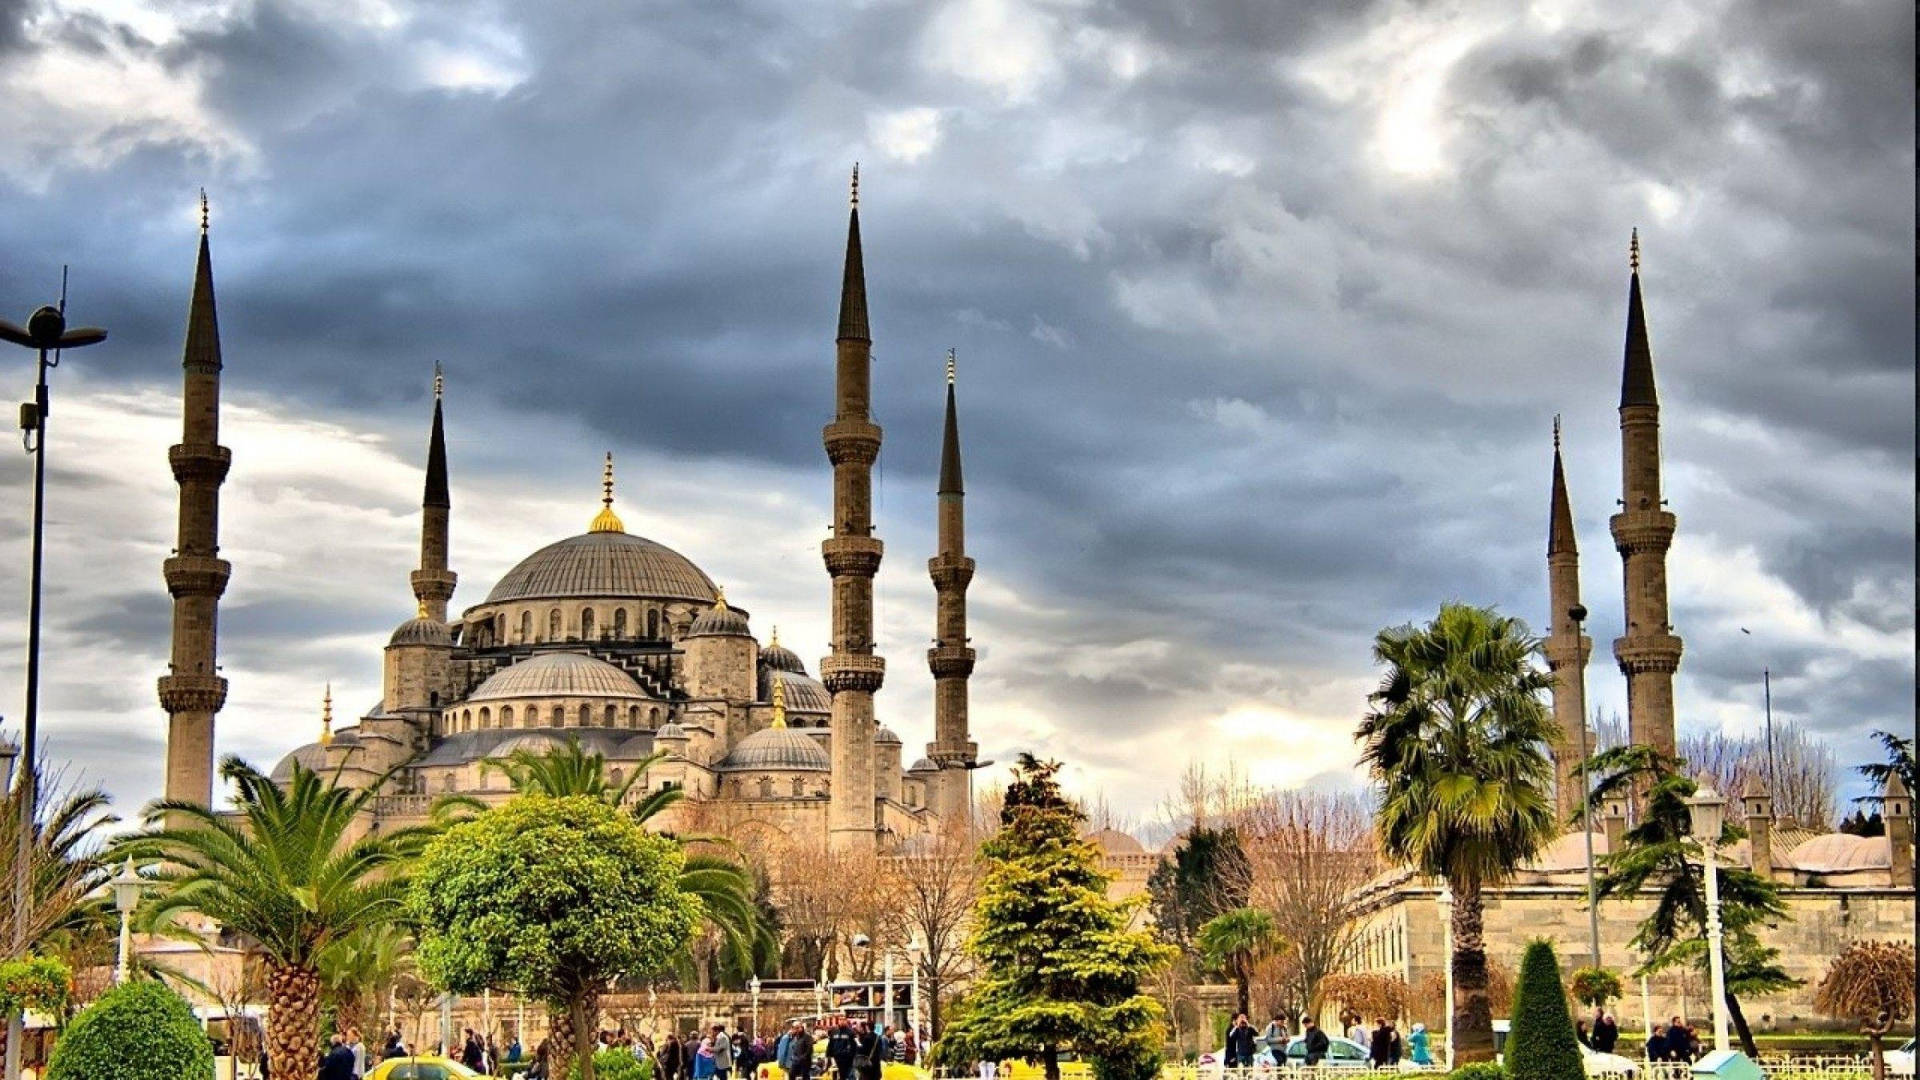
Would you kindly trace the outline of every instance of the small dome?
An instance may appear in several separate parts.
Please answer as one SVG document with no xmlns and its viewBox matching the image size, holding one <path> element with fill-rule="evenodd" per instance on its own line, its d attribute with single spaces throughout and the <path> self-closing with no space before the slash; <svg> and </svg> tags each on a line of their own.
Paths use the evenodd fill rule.
<svg viewBox="0 0 1920 1080">
<path fill-rule="evenodd" d="M 398 626 L 390 638 L 388 646 L 413 645 L 425 645 L 451 647 L 453 643 L 452 636 L 447 625 L 423 616 L 407 620 Z"/>
<path fill-rule="evenodd" d="M 684 728 L 676 722 L 668 722 L 660 727 L 655 733 L 654 737 L 656 741 L 663 740 L 686 740 L 688 736 Z"/>
<path fill-rule="evenodd" d="M 325 770 L 327 757 L 325 748 L 316 742 L 301 746 L 284 756 L 276 765 L 269 776 L 276 784 L 291 781 L 295 765 L 300 765 L 313 772 L 321 772 Z"/>
<path fill-rule="evenodd" d="M 761 649 L 759 656 L 762 664 L 771 670 L 806 675 L 806 670 L 803 662 L 796 652 L 778 643 L 777 639 Z"/>
<path fill-rule="evenodd" d="M 1525 865 L 1526 869 L 1542 873 L 1556 873 L 1584 870 L 1586 866 L 1587 838 L 1585 833 L 1577 830 L 1561 834 Z M 1592 851 L 1596 858 L 1610 854 L 1610 846 L 1604 832 L 1596 831 L 1592 833 Z"/>
<path fill-rule="evenodd" d="M 826 772 L 830 770 L 829 754 L 814 740 L 796 729 L 781 727 L 769 727 L 745 737 L 718 766 L 718 771 L 803 771 Z"/>
<path fill-rule="evenodd" d="M 1113 856 L 1145 854 L 1145 848 L 1138 839 L 1126 833 L 1110 828 L 1105 828 L 1085 835 L 1082 839 L 1097 846 L 1106 855 Z"/>
<path fill-rule="evenodd" d="M 1829 833 L 1814 837 L 1796 846 L 1790 854 L 1792 867 L 1805 872 L 1820 873 L 1842 873 L 1891 867 L 1891 844 L 1886 836 L 1868 838 L 1839 833 Z"/>
<path fill-rule="evenodd" d="M 907 771 L 913 773 L 938 772 L 938 767 L 931 759 L 923 757 L 915 761 Z"/>
<path fill-rule="evenodd" d="M 778 679 L 782 685 L 787 711 L 793 713 L 826 714 L 831 711 L 831 695 L 822 683 L 804 673 L 775 667 L 765 672 L 760 691 L 761 700 L 771 701 L 773 680 Z"/>
<path fill-rule="evenodd" d="M 718 593 L 708 576 L 684 556 L 651 540 L 624 532 L 598 531 L 563 539 L 532 554 L 509 571 L 488 595 L 485 604 L 534 599 L 604 597 L 657 599 L 710 603 Z"/>
<path fill-rule="evenodd" d="M 638 760 L 651 755 L 655 749 L 656 734 L 651 732 L 642 732 L 632 736 L 621 743 L 610 756 L 614 759 L 625 760 Z"/>
<path fill-rule="evenodd" d="M 539 654 L 496 672 L 482 683 L 466 700 L 472 702 L 507 698 L 576 696 L 629 698 L 650 700 L 631 676 L 612 664 L 584 654 L 568 652 L 551 652 Z"/>
<path fill-rule="evenodd" d="M 747 617 L 741 612 L 729 606 L 722 595 L 716 599 L 714 605 L 694 619 L 687 633 L 687 637 L 708 636 L 750 636 Z"/>
<path fill-rule="evenodd" d="M 879 726 L 876 731 L 875 740 L 876 744 L 899 746 L 903 744 L 900 736 L 885 726 Z"/>
</svg>

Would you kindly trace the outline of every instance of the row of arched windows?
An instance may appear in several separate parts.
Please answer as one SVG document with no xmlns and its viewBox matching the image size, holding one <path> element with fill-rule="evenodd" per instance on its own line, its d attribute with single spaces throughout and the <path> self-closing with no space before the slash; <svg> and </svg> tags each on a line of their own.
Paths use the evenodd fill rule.
<svg viewBox="0 0 1920 1080">
<path fill-rule="evenodd" d="M 666 627 L 660 608 L 647 608 L 643 614 L 629 612 L 627 607 L 618 607 L 605 614 L 592 607 L 581 609 L 577 633 L 568 634 L 562 609 L 554 606 L 539 617 L 532 609 L 522 609 L 511 634 L 507 614 L 500 613 L 472 627 L 473 643 L 480 647 L 562 641 L 626 640 L 636 636 L 642 640 L 660 640 Z"/>
<path fill-rule="evenodd" d="M 785 784 L 778 784 L 773 777 L 762 776 L 749 788 L 746 781 L 740 778 L 735 778 L 729 783 L 730 793 L 736 797 L 745 797 L 751 789 L 755 797 L 766 799 L 775 798 L 777 789 L 785 789 L 780 793 L 791 798 L 803 798 L 807 796 L 806 777 L 794 776 Z"/>
<path fill-rule="evenodd" d="M 639 730 L 657 728 L 664 719 L 662 706 L 629 705 L 624 710 L 611 702 L 601 706 L 597 713 L 593 705 L 583 703 L 574 708 L 556 704 L 545 710 L 537 705 L 526 705 L 517 713 L 512 705 L 500 706 L 497 725 L 491 706 L 470 707 L 448 711 L 443 718 L 443 734 L 476 730 L 504 729 L 518 726 L 524 728 L 555 727 L 607 727 Z"/>
</svg>

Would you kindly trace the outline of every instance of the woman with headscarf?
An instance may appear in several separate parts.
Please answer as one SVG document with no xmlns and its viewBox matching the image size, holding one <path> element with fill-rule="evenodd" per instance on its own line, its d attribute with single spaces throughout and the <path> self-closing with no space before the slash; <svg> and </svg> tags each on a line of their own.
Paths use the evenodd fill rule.
<svg viewBox="0 0 1920 1080">
<path fill-rule="evenodd" d="M 1423 1066 L 1434 1064 L 1429 1047 L 1429 1036 L 1424 1023 L 1416 1022 L 1412 1026 L 1407 1039 L 1411 1063 Z"/>
</svg>

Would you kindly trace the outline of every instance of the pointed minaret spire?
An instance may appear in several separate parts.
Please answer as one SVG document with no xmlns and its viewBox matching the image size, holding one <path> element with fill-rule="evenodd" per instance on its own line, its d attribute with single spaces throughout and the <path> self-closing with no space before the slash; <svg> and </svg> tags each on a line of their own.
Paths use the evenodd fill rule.
<svg viewBox="0 0 1920 1080">
<path fill-rule="evenodd" d="M 821 663 L 821 678 L 831 695 L 829 840 L 835 850 L 871 852 L 876 845 L 877 805 L 874 694 L 884 682 L 885 661 L 874 654 L 873 579 L 883 556 L 883 545 L 873 534 L 871 472 L 881 446 L 882 431 L 871 419 L 871 350 L 858 213 L 858 172 L 855 166 L 836 345 L 835 415 L 822 434 L 833 473 L 834 508 L 833 535 L 822 543 L 823 560 L 832 579 L 832 652 Z"/>
<path fill-rule="evenodd" d="M 1633 744 L 1671 755 L 1676 752 L 1673 683 L 1684 645 L 1672 631 L 1668 599 L 1666 557 L 1678 522 L 1663 500 L 1659 407 L 1642 298 L 1640 248 L 1636 230 L 1630 245 L 1630 285 L 1621 399 L 1619 411 L 1622 443 L 1622 510 L 1609 521 L 1616 548 L 1622 557 L 1626 631 L 1614 644 L 1614 654 L 1628 683 L 1629 737 Z"/>
<path fill-rule="evenodd" d="M 224 704 L 228 682 L 218 674 L 217 653 L 218 602 L 230 576 L 230 564 L 218 556 L 219 490 L 231 465 L 231 451 L 219 444 L 220 377 L 223 367 L 211 266 L 207 201 L 201 191 L 201 231 L 183 354 L 183 437 L 167 455 L 179 488 L 178 532 L 174 554 L 164 562 L 163 571 L 173 602 L 170 672 L 158 680 L 158 697 L 170 715 L 166 759 L 165 798 L 171 800 L 211 805 L 216 715 Z"/>
<path fill-rule="evenodd" d="M 786 706 L 783 673 L 778 671 L 770 672 L 771 682 L 771 694 L 772 716 L 770 727 L 783 730 L 786 726 Z"/>
<path fill-rule="evenodd" d="M 602 508 L 590 524 L 589 532 L 624 532 L 624 524 L 612 508 L 614 497 L 613 455 L 609 450 L 605 456 L 603 470 L 602 487 L 603 491 Z"/>
<path fill-rule="evenodd" d="M 1578 554 L 1562 456 L 1560 416 L 1555 415 L 1553 429 L 1553 456 L 1548 549 L 1550 632 L 1542 648 L 1553 678 L 1552 708 L 1560 732 L 1552 751 L 1556 769 L 1556 807 L 1561 822 L 1577 812 L 1585 793 L 1579 767 L 1587 749 L 1584 671 L 1591 651 L 1591 641 L 1572 614 L 1581 608 Z"/>
<path fill-rule="evenodd" d="M 323 700 L 322 726 L 318 744 L 324 747 L 330 745 L 332 741 L 332 703 L 330 685 L 330 680 L 326 685 Z"/>
<path fill-rule="evenodd" d="M 935 645 L 927 651 L 929 667 L 935 679 L 935 740 L 928 745 L 928 755 L 940 771 L 932 778 L 928 802 L 943 827 L 963 828 L 971 821 L 971 772 L 977 760 L 977 745 L 969 738 L 968 683 L 977 658 L 967 633 L 966 591 L 975 571 L 975 560 L 965 555 L 964 500 L 955 388 L 955 352 L 950 349 L 947 356 L 946 408 L 937 499 L 938 553 L 928 561 L 929 572 L 937 592 Z"/>
<path fill-rule="evenodd" d="M 420 565 L 409 577 L 422 617 L 445 623 L 448 617 L 448 605 L 457 585 L 457 575 L 449 569 L 450 545 L 450 492 L 443 410 L 445 380 L 442 366 L 436 362 L 433 379 L 433 401 L 427 462 L 423 490 Z"/>
</svg>

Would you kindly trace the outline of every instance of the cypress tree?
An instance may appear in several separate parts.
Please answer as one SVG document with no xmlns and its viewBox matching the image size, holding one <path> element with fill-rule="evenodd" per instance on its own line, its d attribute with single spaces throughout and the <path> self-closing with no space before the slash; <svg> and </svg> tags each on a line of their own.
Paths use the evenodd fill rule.
<svg viewBox="0 0 1920 1080">
<path fill-rule="evenodd" d="M 1513 1080 L 1584 1080 L 1584 1067 L 1556 957 L 1551 944 L 1543 939 L 1530 942 L 1524 954 L 1515 997 L 1511 1031 L 1505 1050 L 1506 1071 Z"/>
</svg>

